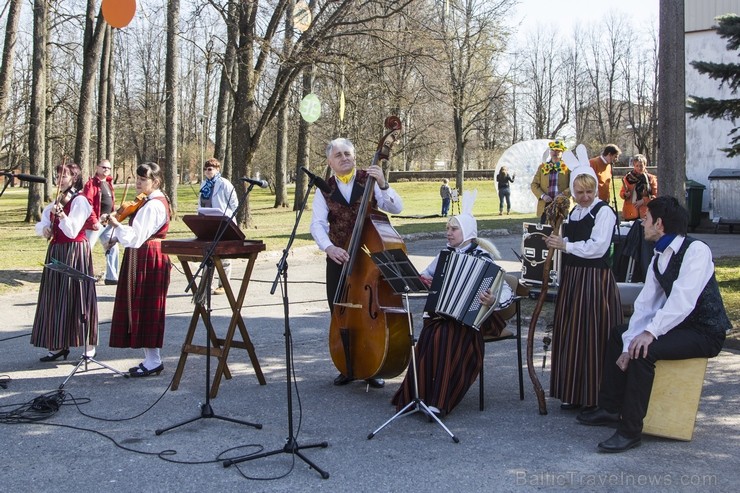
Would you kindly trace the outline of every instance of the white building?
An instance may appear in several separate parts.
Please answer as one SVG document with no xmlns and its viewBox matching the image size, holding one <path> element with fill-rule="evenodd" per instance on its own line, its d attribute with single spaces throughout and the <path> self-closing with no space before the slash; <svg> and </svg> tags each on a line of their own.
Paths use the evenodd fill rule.
<svg viewBox="0 0 740 493">
<path fill-rule="evenodd" d="M 726 50 L 726 40 L 720 37 L 712 27 L 716 25 L 715 17 L 731 12 L 740 15 L 740 0 L 685 0 L 685 60 L 686 66 L 685 85 L 687 98 L 692 95 L 722 99 L 737 97 L 725 86 L 720 89 L 718 81 L 701 74 L 690 65 L 690 61 L 712 61 L 722 63 L 736 63 L 738 59 L 738 52 Z M 692 120 L 687 113 L 686 120 L 686 173 L 688 178 L 706 186 L 703 198 L 702 211 L 711 210 L 709 174 L 716 168 L 729 168 L 740 169 L 740 157 L 728 158 L 719 148 L 729 147 L 729 132 L 735 125 L 725 120 L 712 120 L 706 117 Z"/>
</svg>

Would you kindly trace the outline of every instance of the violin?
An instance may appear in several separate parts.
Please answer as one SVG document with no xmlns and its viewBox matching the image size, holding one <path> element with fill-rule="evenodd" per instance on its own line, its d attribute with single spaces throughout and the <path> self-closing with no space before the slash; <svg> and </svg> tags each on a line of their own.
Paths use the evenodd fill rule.
<svg viewBox="0 0 740 493">
<path fill-rule="evenodd" d="M 135 197 L 134 201 L 128 202 L 123 202 L 116 212 L 107 215 L 106 220 L 107 225 L 104 231 L 101 235 L 105 237 L 104 233 L 114 227 L 114 223 L 110 223 L 110 219 L 114 219 L 116 223 L 124 220 L 138 211 L 146 202 L 148 196 L 143 192 Z M 110 250 L 117 240 L 112 238 L 109 242 L 103 245 L 106 253 Z"/>
<path fill-rule="evenodd" d="M 55 201 L 55 206 L 50 212 L 55 215 L 58 215 L 62 213 L 65 206 L 77 195 L 79 191 L 75 187 L 71 187 L 63 192 L 59 192 Z"/>
</svg>

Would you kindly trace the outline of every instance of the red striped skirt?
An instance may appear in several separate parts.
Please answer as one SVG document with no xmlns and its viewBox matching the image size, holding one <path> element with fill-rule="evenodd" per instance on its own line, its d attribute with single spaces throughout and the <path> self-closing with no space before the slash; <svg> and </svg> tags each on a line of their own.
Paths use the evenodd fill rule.
<svg viewBox="0 0 740 493">
<path fill-rule="evenodd" d="M 445 414 L 449 413 L 463 398 L 478 376 L 482 367 L 484 354 L 482 334 L 478 331 L 464 326 L 454 321 L 439 317 L 426 319 L 416 347 L 416 357 L 418 368 L 419 397 L 429 406 L 437 407 Z M 398 410 L 414 399 L 413 373 L 407 372 L 401 386 L 394 396 L 392 402 Z"/>
<path fill-rule="evenodd" d="M 599 387 L 604 364 L 605 351 L 611 328 L 624 322 L 619 292 L 612 271 L 607 269 L 565 266 L 555 311 L 552 339 L 552 353 L 550 387 L 550 395 L 567 403 L 589 406 L 597 405 Z"/>
<path fill-rule="evenodd" d="M 137 249 L 129 248 L 125 249 L 119 277 L 111 326 L 110 347 L 148 348 L 161 348 L 163 343 L 166 313 L 166 301 L 170 278 L 171 263 L 169 257 L 161 251 L 161 242 L 149 240 Z"/>
<path fill-rule="evenodd" d="M 98 321 L 97 299 L 94 281 L 77 281 L 63 273 L 44 268 L 41 279 L 36 311 L 31 336 L 31 344 L 38 347 L 45 347 L 52 351 L 60 350 L 84 345 L 86 329 L 89 329 L 88 345 L 97 345 Z M 83 237 L 84 241 L 52 244 L 48 248 L 45 263 L 49 263 L 53 258 L 87 275 L 93 276 L 93 264 L 89 243 Z"/>
</svg>

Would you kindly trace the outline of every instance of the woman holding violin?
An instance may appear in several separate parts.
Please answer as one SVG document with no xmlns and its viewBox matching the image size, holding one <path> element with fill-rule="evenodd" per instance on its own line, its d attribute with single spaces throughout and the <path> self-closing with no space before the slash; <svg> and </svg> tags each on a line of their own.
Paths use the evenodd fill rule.
<svg viewBox="0 0 740 493">
<path fill-rule="evenodd" d="M 129 370 L 130 377 L 142 377 L 160 373 L 163 369 L 160 351 L 163 344 L 165 325 L 165 306 L 170 277 L 171 263 L 169 257 L 161 251 L 161 239 L 165 238 L 169 227 L 170 213 L 169 201 L 160 188 L 163 181 L 162 170 L 158 164 L 150 162 L 138 165 L 136 172 L 137 201 L 115 217 L 108 219 L 114 228 L 113 239 L 125 247 L 115 302 L 111 327 L 110 347 L 144 348 L 144 361 Z M 128 218 L 127 226 L 120 222 Z"/>
<path fill-rule="evenodd" d="M 42 273 L 36 312 L 31 335 L 31 345 L 48 348 L 49 354 L 39 359 L 43 362 L 54 361 L 61 357 L 67 359 L 69 348 L 84 345 L 87 336 L 87 356 L 94 356 L 97 340 L 98 320 L 97 301 L 94 283 L 71 281 L 66 274 L 45 268 Z M 93 211 L 90 201 L 78 192 L 82 185 L 81 171 L 76 163 L 57 165 L 57 199 L 43 209 L 41 221 L 36 224 L 36 234 L 49 240 L 45 264 L 55 260 L 87 275 L 92 275 L 93 269 L 91 250 L 85 235 L 84 226 Z"/>
<path fill-rule="evenodd" d="M 319 248 L 326 253 L 326 292 L 330 311 L 334 310 L 333 303 L 342 272 L 342 266 L 350 260 L 350 255 L 345 249 L 353 232 L 365 186 L 370 178 L 374 184 L 374 196 L 371 206 L 395 214 L 402 212 L 403 206 L 401 198 L 390 186 L 385 179 L 382 169 L 379 165 L 372 165 L 366 170 L 356 170 L 355 146 L 348 139 L 339 138 L 329 142 L 326 149 L 327 163 L 333 172 L 328 181 L 328 191 L 317 190 L 312 204 L 313 211 L 310 231 Z M 341 374 L 333 380 L 335 385 L 344 385 L 352 381 L 351 377 Z M 366 380 L 371 387 L 379 388 L 385 386 L 382 378 L 370 378 Z"/>
</svg>

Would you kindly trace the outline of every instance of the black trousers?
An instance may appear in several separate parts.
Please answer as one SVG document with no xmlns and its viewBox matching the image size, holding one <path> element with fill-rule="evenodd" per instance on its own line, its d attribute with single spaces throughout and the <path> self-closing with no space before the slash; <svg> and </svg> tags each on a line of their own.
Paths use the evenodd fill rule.
<svg viewBox="0 0 740 493">
<path fill-rule="evenodd" d="M 642 434 L 643 420 L 646 415 L 655 374 L 655 362 L 659 360 L 676 360 L 703 357 L 707 358 L 716 356 L 722 348 L 722 342 L 691 328 L 675 328 L 652 342 L 648 347 L 647 357 L 630 360 L 627 371 L 623 372 L 615 363 L 623 351 L 622 335 L 629 327 L 625 324 L 613 328 L 607 347 L 604 368 L 599 394 L 599 406 L 608 411 L 622 414 L 617 430 L 625 437 L 633 438 Z"/>
</svg>

